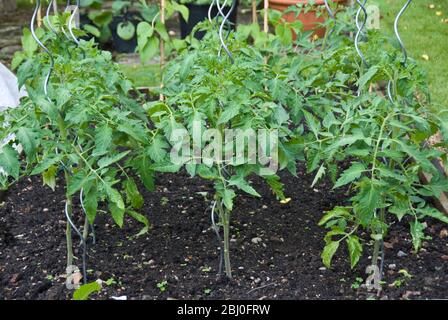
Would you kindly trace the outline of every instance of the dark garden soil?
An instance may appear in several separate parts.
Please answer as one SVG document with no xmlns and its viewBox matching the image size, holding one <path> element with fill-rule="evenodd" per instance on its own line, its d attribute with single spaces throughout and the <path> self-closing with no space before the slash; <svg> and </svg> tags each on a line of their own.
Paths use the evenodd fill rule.
<svg viewBox="0 0 448 320">
<path fill-rule="evenodd" d="M 365 279 L 365 269 L 368 264 L 368 254 L 365 254 L 358 267 L 351 271 L 343 249 L 337 256 L 331 270 L 323 268 L 320 257 L 325 231 L 316 225 L 323 212 L 344 201 L 347 197 L 344 193 L 332 191 L 325 182 L 313 189 L 309 187 L 313 177 L 305 174 L 303 168 L 299 168 L 298 178 L 284 175 L 287 196 L 293 199 L 287 204 L 280 204 L 266 186 L 257 179 L 253 180 L 254 186 L 263 195 L 262 199 L 239 196 L 232 217 L 232 229 L 231 255 L 234 277 L 231 282 L 216 276 L 218 265 L 218 243 L 210 227 L 209 210 L 213 190 L 211 185 L 201 180 L 183 175 L 165 175 L 159 178 L 157 192 L 144 192 L 146 207 L 141 211 L 151 220 L 152 228 L 149 233 L 138 238 L 132 238 L 140 230 L 141 225 L 129 219 L 121 230 L 105 215 L 98 216 L 95 226 L 97 242 L 88 249 L 88 281 L 99 279 L 109 282 L 94 299 L 108 299 L 114 296 L 125 296 L 129 299 L 339 299 L 365 299 L 370 295 L 362 285 L 358 290 L 351 287 L 359 276 Z M 64 190 L 59 186 L 54 193 L 37 178 L 23 180 L 11 189 L 0 210 L 0 299 L 69 299 L 73 293 L 65 287 L 65 245 Z M 392 225 L 386 245 L 384 289 L 380 299 L 407 299 L 448 298 L 448 241 L 446 226 L 434 221 L 428 221 L 427 233 L 434 239 L 425 243 L 420 254 L 413 254 L 407 223 Z M 400 269 L 406 269 L 412 278 L 405 280 Z M 164 293 L 156 286 L 163 281 L 167 282 Z M 76 210 L 77 224 L 82 226 L 81 213 Z M 81 250 L 75 250 L 75 256 L 81 258 Z M 364 249 L 371 253 L 372 247 L 366 245 Z M 79 258 L 76 263 L 82 265 Z"/>
</svg>

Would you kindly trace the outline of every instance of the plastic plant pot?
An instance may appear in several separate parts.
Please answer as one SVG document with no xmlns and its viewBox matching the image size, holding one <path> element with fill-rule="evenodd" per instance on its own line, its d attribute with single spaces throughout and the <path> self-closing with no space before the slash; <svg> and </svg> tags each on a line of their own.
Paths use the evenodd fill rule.
<svg viewBox="0 0 448 320">
<path fill-rule="evenodd" d="M 304 31 L 314 31 L 314 34 L 322 38 L 325 34 L 325 28 L 319 27 L 319 25 L 325 22 L 326 16 L 322 14 L 318 17 L 317 12 L 323 12 L 325 9 L 325 0 L 315 0 L 313 6 L 315 9 L 310 10 L 306 13 L 302 12 L 296 18 L 294 13 L 290 12 L 283 15 L 283 18 L 288 22 L 293 22 L 299 20 L 302 22 Z M 280 11 L 285 11 L 288 7 L 297 5 L 298 4 L 308 4 L 311 2 L 308 0 L 269 0 L 269 8 L 274 9 Z M 346 3 L 346 0 L 330 0 L 327 2 L 340 3 Z"/>
<path fill-rule="evenodd" d="M 186 4 L 189 10 L 189 20 L 187 21 L 184 20 L 180 14 L 180 30 L 182 39 L 186 38 L 191 32 L 192 30 L 198 23 L 208 19 L 208 15 L 209 5 Z M 233 11 L 229 16 L 229 20 L 232 24 L 232 28 L 234 29 L 236 25 L 237 18 L 238 4 L 238 0 Z M 200 40 L 204 37 L 205 33 L 204 31 L 197 31 L 194 36 L 196 39 Z M 212 17 L 214 17 L 220 13 L 215 5 L 212 10 Z M 231 7 L 227 5 L 223 10 L 224 14 L 228 13 Z"/>
</svg>

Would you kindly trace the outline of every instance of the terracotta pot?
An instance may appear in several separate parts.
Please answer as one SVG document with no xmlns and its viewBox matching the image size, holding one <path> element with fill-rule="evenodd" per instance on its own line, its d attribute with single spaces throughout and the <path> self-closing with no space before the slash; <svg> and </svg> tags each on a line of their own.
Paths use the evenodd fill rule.
<svg viewBox="0 0 448 320">
<path fill-rule="evenodd" d="M 324 6 L 325 2 L 324 0 L 315 0 L 315 10 L 310 10 L 306 13 L 301 12 L 297 18 L 293 12 L 288 13 L 283 15 L 283 18 L 288 22 L 293 22 L 299 19 L 303 24 L 304 31 L 315 30 L 314 34 L 322 38 L 325 34 L 325 28 L 319 28 L 318 26 L 325 21 L 325 14 L 317 17 L 316 13 L 319 11 L 325 10 Z M 269 8 L 274 9 L 280 11 L 285 11 L 289 7 L 300 3 L 307 4 L 310 2 L 307 0 L 269 0 Z M 344 3 L 347 1 L 345 0 L 329 0 L 329 2 Z"/>
</svg>

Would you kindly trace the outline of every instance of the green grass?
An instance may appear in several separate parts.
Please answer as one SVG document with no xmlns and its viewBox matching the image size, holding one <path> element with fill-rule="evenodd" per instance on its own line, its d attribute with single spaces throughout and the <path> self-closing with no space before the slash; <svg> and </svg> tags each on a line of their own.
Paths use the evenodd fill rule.
<svg viewBox="0 0 448 320">
<path fill-rule="evenodd" d="M 160 83 L 160 68 L 158 64 L 150 65 L 130 65 L 120 64 L 121 69 L 124 74 L 138 87 L 157 87 Z"/>
<path fill-rule="evenodd" d="M 414 0 L 408 9 L 400 19 L 399 30 L 409 56 L 419 61 L 421 66 L 427 71 L 429 85 L 434 106 L 434 111 L 448 110 L 448 2 L 447 0 Z M 405 4 L 406 0 L 376 0 L 367 2 L 370 4 L 378 4 L 380 9 L 381 17 L 381 29 L 392 35 L 395 16 L 399 11 L 401 7 Z M 428 55 L 429 61 L 423 60 L 423 55 Z M 434 9 L 430 9 L 430 5 L 435 5 Z M 435 13 L 441 12 L 440 17 Z M 442 19 L 447 21 L 442 23 Z"/>
</svg>

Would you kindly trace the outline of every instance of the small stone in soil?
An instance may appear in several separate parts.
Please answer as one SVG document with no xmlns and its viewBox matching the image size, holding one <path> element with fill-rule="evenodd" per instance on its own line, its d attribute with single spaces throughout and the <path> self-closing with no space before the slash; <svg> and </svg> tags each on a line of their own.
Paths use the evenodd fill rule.
<svg viewBox="0 0 448 320">
<path fill-rule="evenodd" d="M 398 250 L 397 256 L 400 257 L 404 257 L 408 255 L 404 252 L 400 250 L 399 252 Z"/>
<path fill-rule="evenodd" d="M 251 241 L 252 243 L 257 244 L 263 240 L 259 237 L 255 237 L 251 239 Z"/>
<path fill-rule="evenodd" d="M 442 229 L 439 234 L 439 237 L 442 239 L 448 237 L 448 229 Z"/>
</svg>

